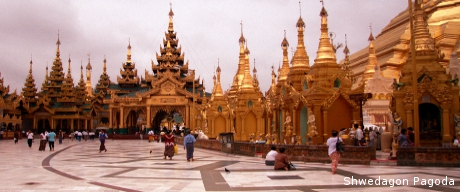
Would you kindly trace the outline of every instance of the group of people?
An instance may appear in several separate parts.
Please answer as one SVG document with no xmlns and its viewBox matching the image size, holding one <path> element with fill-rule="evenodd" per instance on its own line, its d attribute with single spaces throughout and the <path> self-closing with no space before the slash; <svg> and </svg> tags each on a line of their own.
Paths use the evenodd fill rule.
<svg viewBox="0 0 460 192">
<path fill-rule="evenodd" d="M 398 137 L 399 146 L 402 147 L 413 147 L 415 142 L 415 135 L 412 127 L 410 127 L 406 129 L 403 129 L 400 131 L 400 135 Z"/>
<path fill-rule="evenodd" d="M 48 143 L 49 149 L 50 151 L 54 151 L 54 145 L 55 139 L 57 135 L 51 129 L 50 132 L 46 131 L 42 131 L 40 134 L 40 138 L 39 151 L 45 151 L 46 147 L 47 142 Z M 34 137 L 34 136 L 33 132 L 29 130 L 26 134 L 28 141 L 28 145 L 31 149 Z M 17 143 L 17 139 L 19 136 L 19 134 L 15 135 L 17 134 L 15 132 L 14 139 L 15 143 Z M 62 143 L 62 141 L 60 138 L 60 143 Z"/>
<path fill-rule="evenodd" d="M 268 152 L 266 156 L 265 163 L 268 166 L 274 166 L 275 171 L 276 170 L 287 170 L 285 171 L 296 169 L 296 166 L 290 162 L 286 154 L 284 154 L 285 150 L 285 148 L 280 148 L 278 153 L 275 146 L 271 146 L 271 151 Z M 340 146 L 343 142 L 343 140 L 338 136 L 339 134 L 337 131 L 333 130 L 332 133 L 332 137 L 330 137 L 327 141 L 328 150 L 328 154 L 332 161 L 331 165 L 332 173 L 333 174 L 335 174 L 337 170 L 337 166 L 341 155 L 340 151 L 337 150 L 337 144 L 338 142 Z"/>
<path fill-rule="evenodd" d="M 285 150 L 285 148 L 280 148 L 279 151 L 280 152 L 276 151 L 276 147 L 272 145 L 271 150 L 271 151 L 267 153 L 265 161 L 265 164 L 269 166 L 274 166 L 274 169 L 277 170 L 286 170 L 286 171 L 290 170 L 295 169 L 295 167 L 289 160 L 286 154 L 284 154 Z"/>
<path fill-rule="evenodd" d="M 165 147 L 163 155 L 164 155 L 163 159 L 169 158 L 171 160 L 175 153 L 177 153 L 178 148 L 174 140 L 175 136 L 172 130 L 167 130 L 161 134 L 162 141 L 164 141 Z M 192 134 L 188 133 L 184 138 L 184 150 L 186 150 L 186 158 L 188 162 L 193 161 L 194 161 L 193 155 L 194 151 L 194 144 L 196 141 L 195 137 Z M 149 138 L 153 137 L 153 132 L 152 135 L 149 131 Z M 150 150 L 151 154 L 153 150 Z"/>
</svg>

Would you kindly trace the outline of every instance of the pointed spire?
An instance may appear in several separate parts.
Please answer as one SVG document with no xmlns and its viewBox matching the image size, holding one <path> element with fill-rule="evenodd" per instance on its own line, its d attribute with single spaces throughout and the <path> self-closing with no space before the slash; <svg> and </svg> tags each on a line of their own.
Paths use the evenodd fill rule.
<svg viewBox="0 0 460 192">
<path fill-rule="evenodd" d="M 376 67 L 378 70 L 378 63 L 376 55 L 376 52 L 374 44 L 374 38 L 372 34 L 372 27 L 370 24 L 370 35 L 368 39 L 369 41 L 369 49 L 368 64 L 366 65 L 362 80 L 363 80 L 365 85 L 367 85 L 367 81 L 373 78 L 376 71 Z"/>
<path fill-rule="evenodd" d="M 130 38 L 129 39 L 129 44 L 127 48 L 128 48 L 127 57 L 127 62 L 126 60 L 127 65 L 129 63 L 131 63 L 131 51 Z"/>
<path fill-rule="evenodd" d="M 80 81 L 81 83 L 84 79 L 82 78 L 84 78 L 83 73 L 83 67 L 81 63 L 81 75 L 80 78 L 81 76 Z"/>
<path fill-rule="evenodd" d="M 288 50 L 289 44 L 286 38 L 286 29 L 284 32 L 284 38 L 281 44 L 283 52 L 283 63 L 279 73 L 279 76 L 278 81 L 283 82 L 287 79 L 287 76 L 289 72 L 289 67 Z"/>
<path fill-rule="evenodd" d="M 70 55 L 69 56 L 68 63 L 68 67 L 67 78 L 71 77 L 71 64 L 70 66 L 71 62 Z"/>
<path fill-rule="evenodd" d="M 345 33 L 345 49 L 344 47 L 343 53 L 344 53 L 347 58 L 350 52 L 349 49 L 347 45 L 347 36 Z"/>
<path fill-rule="evenodd" d="M 33 63 L 31 58 L 30 63 L 29 74 L 32 74 L 32 65 Z"/>
<path fill-rule="evenodd" d="M 370 26 L 370 35 L 368 39 L 368 41 L 374 41 L 374 37 L 372 33 L 372 24 L 370 24 L 369 28 Z"/>
<path fill-rule="evenodd" d="M 173 26 L 173 18 L 174 14 L 172 10 L 172 3 L 170 3 L 170 7 L 169 18 L 169 24 L 168 31 L 172 31 L 170 32 L 174 31 Z"/>
<path fill-rule="evenodd" d="M 242 21 L 240 22 L 241 28 L 241 35 L 239 40 L 240 46 L 242 46 L 240 45 L 245 43 L 245 39 L 243 33 L 243 25 Z"/>
<path fill-rule="evenodd" d="M 424 10 L 422 10 L 421 6 L 421 2 L 416 0 L 414 5 L 415 12 L 414 15 L 414 29 L 415 49 L 417 53 L 419 56 L 419 52 L 423 52 L 432 53 L 435 51 L 435 46 L 434 41 L 431 37 L 428 30 L 427 25 L 427 23 L 424 16 Z"/>
<path fill-rule="evenodd" d="M 331 43 L 330 38 L 328 34 L 328 23 L 327 18 L 328 14 L 324 6 L 324 2 L 322 1 L 321 0 L 322 6 L 323 4 L 322 9 L 320 13 L 321 19 L 321 35 L 316 59 L 315 60 L 315 64 L 320 63 L 328 63 L 332 62 L 336 63 L 336 58 L 334 49 Z"/>
<path fill-rule="evenodd" d="M 59 35 L 59 29 L 58 31 L 58 38 L 56 43 L 57 47 L 56 54 L 56 58 L 57 60 L 60 56 L 60 43 L 61 45 Z"/>
<path fill-rule="evenodd" d="M 308 73 L 309 69 L 309 57 L 306 50 L 304 42 L 304 29 L 306 25 L 302 18 L 301 13 L 301 11 L 300 12 L 299 18 L 296 24 L 298 34 L 297 35 L 298 39 L 297 46 L 291 60 L 292 67 L 294 68 L 298 68 L 303 72 L 299 72 L 299 74 Z M 301 10 L 301 2 L 299 0 L 299 9 Z"/>
<path fill-rule="evenodd" d="M 221 75 L 221 73 L 220 62 L 218 58 L 218 66 L 216 70 L 217 76 L 215 88 L 215 96 L 223 96 L 223 92 L 220 79 Z"/>
<path fill-rule="evenodd" d="M 104 57 L 103 64 L 104 62 L 103 67 L 103 74 L 106 74 L 107 72 L 106 61 L 107 63 L 106 58 L 104 54 Z"/>
</svg>

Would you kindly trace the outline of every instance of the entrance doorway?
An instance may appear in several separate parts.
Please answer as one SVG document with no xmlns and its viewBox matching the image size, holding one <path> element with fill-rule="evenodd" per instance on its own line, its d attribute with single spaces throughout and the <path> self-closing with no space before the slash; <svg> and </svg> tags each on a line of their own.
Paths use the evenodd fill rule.
<svg viewBox="0 0 460 192">
<path fill-rule="evenodd" d="M 128 114 L 126 121 L 127 130 L 127 134 L 134 134 L 140 130 L 142 126 L 146 124 L 145 117 L 145 115 L 143 111 L 139 109 L 140 110 L 131 110 Z"/>
<path fill-rule="evenodd" d="M 166 129 L 171 130 L 177 129 L 179 124 L 180 125 L 183 121 L 183 119 L 180 113 L 175 110 L 168 112 L 164 110 L 159 110 L 156 114 L 152 121 L 152 126 L 156 135 L 160 133 L 162 129 L 166 127 Z"/>
<path fill-rule="evenodd" d="M 419 116 L 420 134 L 420 138 L 421 142 L 426 141 L 440 142 L 442 138 L 441 131 L 441 126 L 442 124 L 441 119 L 441 115 L 439 107 L 431 103 L 423 103 L 419 105 Z"/>
</svg>

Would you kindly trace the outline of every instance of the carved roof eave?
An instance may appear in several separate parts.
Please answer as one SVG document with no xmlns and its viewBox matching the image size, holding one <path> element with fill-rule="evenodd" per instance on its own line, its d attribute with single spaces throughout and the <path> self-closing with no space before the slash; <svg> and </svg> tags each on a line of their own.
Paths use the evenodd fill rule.
<svg viewBox="0 0 460 192">
<path fill-rule="evenodd" d="M 152 82 L 152 86 L 155 87 L 159 86 L 160 85 L 167 80 L 169 80 L 173 82 L 175 84 L 179 85 L 180 88 L 183 88 L 186 83 L 185 82 L 181 82 L 171 76 L 162 76 L 164 77 L 158 80 L 159 81 Z"/>
<path fill-rule="evenodd" d="M 360 107 L 355 103 L 355 101 L 349 99 L 350 95 L 349 91 L 348 93 L 343 91 L 340 88 L 336 91 L 335 91 L 333 95 L 324 101 L 322 105 L 323 109 L 327 110 L 330 108 L 340 95 L 354 108 L 357 109 Z"/>
<path fill-rule="evenodd" d="M 189 98 L 192 98 L 193 97 L 193 93 L 191 93 L 182 88 L 176 87 L 175 90 L 176 92 L 180 93 Z M 195 93 L 195 95 L 197 95 L 200 93 Z"/>
<path fill-rule="evenodd" d="M 40 107 L 38 104 L 37 106 L 30 109 L 29 114 L 31 114 L 38 110 Z M 55 111 L 52 109 L 48 107 L 44 106 L 43 108 L 51 114 L 55 114 Z"/>
<path fill-rule="evenodd" d="M 146 98 L 150 97 L 150 96 L 155 94 L 159 92 L 160 90 L 160 88 L 158 87 L 150 89 L 148 91 L 141 93 L 137 93 L 135 94 L 139 97 Z"/>
</svg>

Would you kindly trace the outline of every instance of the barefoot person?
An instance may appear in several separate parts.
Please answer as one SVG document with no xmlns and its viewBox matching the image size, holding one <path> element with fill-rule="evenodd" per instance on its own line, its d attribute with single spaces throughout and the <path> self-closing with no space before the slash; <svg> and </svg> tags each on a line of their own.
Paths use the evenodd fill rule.
<svg viewBox="0 0 460 192">
<path fill-rule="evenodd" d="M 174 147 L 175 145 L 174 140 L 174 136 L 171 131 L 172 130 L 168 130 L 167 132 L 168 133 L 164 135 L 165 144 L 164 157 L 163 159 L 166 159 L 166 157 L 169 157 L 170 160 L 172 160 L 172 158 L 174 155 Z"/>
<path fill-rule="evenodd" d="M 327 145 L 329 146 L 328 151 L 328 153 L 332 161 L 331 166 L 332 170 L 332 174 L 335 174 L 337 169 L 338 162 L 340 158 L 340 151 L 339 153 L 336 149 L 336 144 L 339 138 L 341 143 L 342 141 L 343 140 L 336 136 L 338 136 L 338 132 L 334 130 L 332 132 L 332 137 L 330 137 L 327 141 Z"/>
<path fill-rule="evenodd" d="M 187 135 L 184 139 L 184 151 L 186 148 L 187 160 L 189 163 L 191 159 L 193 162 L 194 160 L 193 156 L 194 150 L 194 144 L 196 141 L 195 137 L 191 134 L 190 135 L 190 131 L 187 131 Z"/>
<path fill-rule="evenodd" d="M 104 130 L 101 130 L 99 134 L 100 144 L 101 142 L 99 152 L 100 154 L 103 151 L 107 152 L 107 150 L 105 146 L 105 139 L 108 138 L 107 133 L 106 135 Z"/>
</svg>

